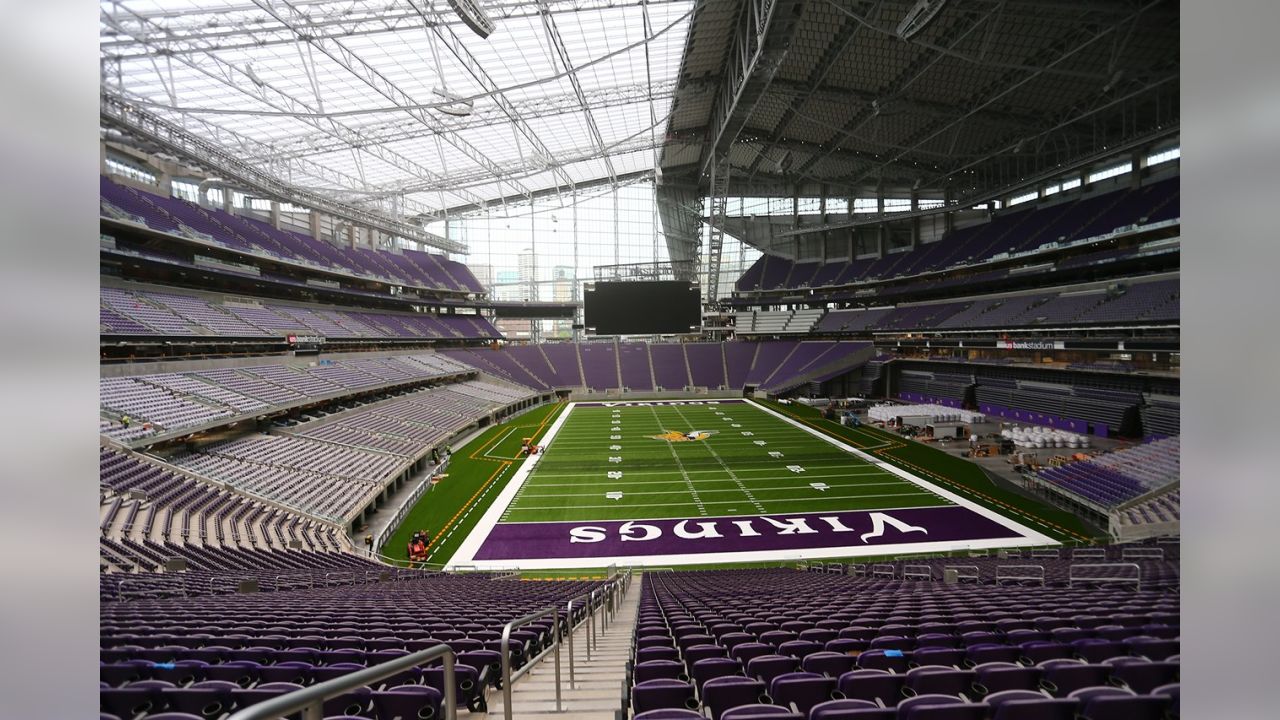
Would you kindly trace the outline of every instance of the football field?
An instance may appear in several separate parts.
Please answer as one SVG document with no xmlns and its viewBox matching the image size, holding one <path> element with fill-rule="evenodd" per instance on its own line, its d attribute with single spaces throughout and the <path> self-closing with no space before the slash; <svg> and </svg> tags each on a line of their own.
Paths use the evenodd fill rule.
<svg viewBox="0 0 1280 720">
<path fill-rule="evenodd" d="M 590 567 L 611 563 L 661 565 L 878 554 L 901 551 L 924 551 L 1052 543 L 1050 539 L 871 456 L 746 400 L 572 403 L 548 430 L 541 453 L 528 457 L 453 559 L 453 565 L 544 567 Z"/>
</svg>

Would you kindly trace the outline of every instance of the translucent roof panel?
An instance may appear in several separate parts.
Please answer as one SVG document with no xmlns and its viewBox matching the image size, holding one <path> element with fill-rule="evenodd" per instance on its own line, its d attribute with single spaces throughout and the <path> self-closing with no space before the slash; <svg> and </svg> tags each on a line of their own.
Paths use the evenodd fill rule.
<svg viewBox="0 0 1280 720">
<path fill-rule="evenodd" d="M 99 3 L 103 90 L 218 142 L 232 138 L 243 159 L 296 185 L 360 203 L 400 195 L 414 211 L 434 211 L 609 179 L 655 167 L 694 6 L 693 0 L 479 0 L 497 27 L 488 38 L 481 38 L 463 24 L 445 0 L 115 0 Z"/>
</svg>

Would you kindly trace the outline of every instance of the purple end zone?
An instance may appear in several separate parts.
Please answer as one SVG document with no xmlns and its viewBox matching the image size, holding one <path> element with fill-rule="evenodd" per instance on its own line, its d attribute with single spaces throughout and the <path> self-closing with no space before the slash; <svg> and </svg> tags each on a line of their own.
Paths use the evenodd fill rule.
<svg viewBox="0 0 1280 720">
<path fill-rule="evenodd" d="M 726 398 L 724 399 L 692 400 L 680 400 L 664 401 L 660 400 L 648 401 L 609 401 L 587 402 L 575 402 L 574 407 L 596 407 L 659 406 L 678 405 L 682 406 L 693 405 L 709 405 L 744 404 L 747 400 L 740 398 Z"/>
<path fill-rule="evenodd" d="M 940 507 L 776 515 L 627 521 L 500 523 L 492 530 L 473 559 L 478 560 L 554 559 L 568 558 L 642 556 L 760 551 L 776 551 L 935 542 L 1020 538 L 1022 534 L 960 505 Z"/>
</svg>

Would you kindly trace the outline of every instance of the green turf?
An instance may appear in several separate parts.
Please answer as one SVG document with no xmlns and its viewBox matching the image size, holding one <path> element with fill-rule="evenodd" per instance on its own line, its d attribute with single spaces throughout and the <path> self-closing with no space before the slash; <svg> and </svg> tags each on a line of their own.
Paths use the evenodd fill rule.
<svg viewBox="0 0 1280 720">
<path fill-rule="evenodd" d="M 838 448 L 754 406 L 741 404 L 612 407 L 578 406 L 568 416 L 542 458 L 501 518 L 502 522 L 587 521 L 799 513 L 838 510 L 881 509 L 951 505 L 950 501 Z M 671 441 L 660 437 L 667 432 L 713 431 L 706 439 Z"/>
<path fill-rule="evenodd" d="M 767 401 L 762 404 L 822 431 L 836 436 L 880 458 L 977 503 L 1009 517 L 1060 541 L 1075 542 L 1092 539 L 1093 531 L 1076 516 L 1064 510 L 1050 506 L 997 485 L 975 463 L 873 426 L 847 427 L 821 419 L 819 410 L 798 404 L 783 405 Z"/>
<path fill-rule="evenodd" d="M 942 505 L 951 503 L 825 442 L 748 404 L 629 407 L 577 407 L 567 418 L 536 469 L 503 515 L 502 521 L 645 519 L 768 514 Z M 404 557 L 404 545 L 414 529 L 425 528 L 436 538 L 430 562 L 443 565 L 454 553 L 516 471 L 522 439 L 546 430 L 563 406 L 550 404 L 487 430 L 463 448 L 456 448 L 447 479 L 421 498 L 383 550 L 390 557 Z M 974 463 L 873 427 L 847 428 L 821 419 L 817 411 L 807 406 L 760 403 L 786 415 L 1059 540 L 1077 541 L 1091 533 L 1075 516 L 997 486 Z M 707 439 L 681 442 L 652 439 L 666 431 L 688 432 L 696 430 L 717 431 Z M 769 566 L 777 563 L 728 563 L 716 567 Z M 829 485 L 825 492 L 809 486 L 814 481 Z M 607 499 L 606 492 L 623 492 L 621 499 Z M 787 465 L 801 465 L 803 473 L 788 471 Z M 622 472 L 622 478 L 609 478 L 608 472 Z M 613 430 L 614 409 L 621 423 Z"/>
<path fill-rule="evenodd" d="M 523 438 L 545 429 L 563 405 L 555 404 L 536 408 L 508 422 L 487 429 L 465 446 L 454 448 L 454 456 L 447 469 L 448 476 L 421 497 L 386 543 L 382 551 L 387 557 L 407 559 L 406 546 L 414 530 L 424 529 L 435 538 L 428 563 L 442 564 L 453 554 L 499 493 L 514 472 L 516 456 Z"/>
</svg>

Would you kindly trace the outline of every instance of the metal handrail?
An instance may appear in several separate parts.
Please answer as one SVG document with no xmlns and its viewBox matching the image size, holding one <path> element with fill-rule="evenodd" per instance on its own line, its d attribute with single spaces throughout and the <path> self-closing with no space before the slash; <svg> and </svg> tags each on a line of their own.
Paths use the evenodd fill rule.
<svg viewBox="0 0 1280 720">
<path fill-rule="evenodd" d="M 933 580 L 932 569 L 931 565 L 909 564 L 902 565 L 902 579 L 918 579 Z"/>
<path fill-rule="evenodd" d="M 980 582 L 980 570 L 978 566 L 974 565 L 944 565 L 943 570 L 953 569 L 956 570 L 956 579 L 957 583 L 967 579 L 971 579 L 975 582 Z M 966 573 L 962 574 L 961 571 L 971 569 L 973 573 Z"/>
<path fill-rule="evenodd" d="M 586 645 L 587 651 L 587 660 L 591 661 L 592 640 L 595 629 L 595 610 L 596 594 L 601 588 L 596 588 L 567 601 L 565 614 L 568 627 L 569 640 L 568 645 L 570 689 L 574 689 L 576 685 L 575 664 L 575 641 L 573 635 L 575 628 L 573 611 L 575 603 L 585 600 L 587 607 L 587 614 L 583 620 L 587 625 Z"/>
<path fill-rule="evenodd" d="M 995 574 L 995 584 L 999 585 L 1004 581 L 1037 581 L 1043 587 L 1046 583 L 1045 569 L 1043 565 L 1023 564 L 1012 564 L 1008 565 L 998 565 Z M 1038 570 L 1039 574 L 1018 575 L 1014 573 L 1025 570 Z"/>
<path fill-rule="evenodd" d="M 1075 563 L 1070 565 L 1068 569 L 1068 587 L 1072 588 L 1076 582 L 1097 583 L 1108 583 L 1131 584 L 1135 586 L 1135 590 L 1141 591 L 1142 577 L 1142 568 L 1136 563 L 1123 562 L 1119 563 Z M 1097 576 L 1077 575 L 1078 571 L 1086 572 L 1105 569 L 1133 569 L 1135 577 L 1122 577 L 1101 575 Z"/>
<path fill-rule="evenodd" d="M 325 700 L 360 687 L 366 686 L 411 668 L 438 658 L 443 658 L 444 674 L 445 715 L 443 720 L 457 720 L 455 668 L 456 655 L 448 645 L 441 644 L 408 655 L 266 700 L 234 713 L 226 720 L 268 720 L 286 716 L 301 711 L 301 720 L 324 720 L 323 704 Z"/>
<path fill-rule="evenodd" d="M 501 640 L 502 647 L 501 658 L 502 684 L 505 720 L 512 720 L 512 682 L 533 667 L 537 658 L 530 661 L 513 676 L 511 669 L 511 650 L 509 645 L 511 632 L 515 629 L 549 616 L 553 618 L 553 645 L 555 664 L 555 680 L 556 712 L 562 712 L 561 691 L 561 669 L 560 654 L 561 632 L 558 606 L 552 606 L 507 623 L 503 628 Z"/>
</svg>

